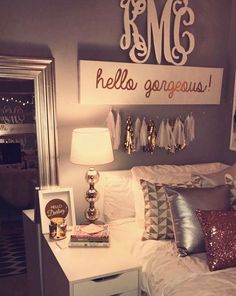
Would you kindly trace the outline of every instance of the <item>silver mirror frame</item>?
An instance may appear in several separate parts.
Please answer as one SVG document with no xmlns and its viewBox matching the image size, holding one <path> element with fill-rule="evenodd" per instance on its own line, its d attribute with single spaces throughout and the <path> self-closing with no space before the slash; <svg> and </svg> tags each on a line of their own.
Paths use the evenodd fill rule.
<svg viewBox="0 0 236 296">
<path fill-rule="evenodd" d="M 39 186 L 41 190 L 52 186 L 58 186 L 59 182 L 58 177 L 58 158 L 57 137 L 56 116 L 55 93 L 54 59 L 43 59 L 6 56 L 0 56 L 0 77 L 7 78 L 23 79 L 34 80 L 35 104 L 36 127 L 39 169 Z"/>
</svg>

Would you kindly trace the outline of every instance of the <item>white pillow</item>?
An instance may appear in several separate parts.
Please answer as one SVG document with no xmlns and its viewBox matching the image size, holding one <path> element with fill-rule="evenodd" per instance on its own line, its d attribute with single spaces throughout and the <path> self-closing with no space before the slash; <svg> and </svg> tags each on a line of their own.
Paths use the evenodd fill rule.
<svg viewBox="0 0 236 296">
<path fill-rule="evenodd" d="M 209 172 L 207 173 L 216 172 L 225 169 L 227 165 L 220 163 L 203 163 L 205 164 L 181 165 L 164 165 L 142 166 L 136 166 L 131 169 L 132 177 L 132 187 L 135 205 L 135 219 L 140 227 L 144 227 L 144 199 L 143 194 L 140 183 L 140 178 L 150 182 L 169 184 L 183 183 L 191 180 L 191 176 L 193 172 L 204 173 Z"/>
<path fill-rule="evenodd" d="M 103 172 L 101 177 L 102 179 L 102 184 L 103 188 L 101 191 L 103 195 L 103 212 L 104 222 L 108 223 L 115 220 L 133 217 L 134 219 L 135 215 L 134 200 L 132 189 L 132 180 L 130 171 L 112 171 L 110 172 Z"/>
</svg>

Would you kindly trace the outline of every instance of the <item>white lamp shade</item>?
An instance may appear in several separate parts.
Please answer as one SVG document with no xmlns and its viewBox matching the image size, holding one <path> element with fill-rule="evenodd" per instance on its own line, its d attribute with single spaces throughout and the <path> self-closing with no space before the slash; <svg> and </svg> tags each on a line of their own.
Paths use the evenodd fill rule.
<svg viewBox="0 0 236 296">
<path fill-rule="evenodd" d="M 105 164 L 113 161 L 114 159 L 111 141 L 110 133 L 108 128 L 79 128 L 73 130 L 72 136 L 71 153 L 71 157 L 70 159 L 72 163 L 83 165 L 96 165 Z"/>
</svg>

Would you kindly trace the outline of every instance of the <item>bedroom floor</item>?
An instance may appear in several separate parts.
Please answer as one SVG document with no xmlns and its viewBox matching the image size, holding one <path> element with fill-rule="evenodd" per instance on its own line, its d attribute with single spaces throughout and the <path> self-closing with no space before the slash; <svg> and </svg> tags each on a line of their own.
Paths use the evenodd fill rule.
<svg viewBox="0 0 236 296">
<path fill-rule="evenodd" d="M 1 293 L 0 291 L 1 296 L 28 296 L 27 289 L 27 276 L 25 270 L 25 266 L 22 266 L 22 270 L 20 270 L 25 272 L 17 275 L 13 275 L 0 277 L 0 287 Z M 21 233 L 19 234 L 23 233 L 22 224 L 20 220 L 18 223 L 14 223 L 14 228 L 10 225 L 6 226 L 4 225 L 0 225 L 2 226 L 0 232 L 0 238 L 2 239 L 6 237 L 13 237 L 13 239 L 16 232 Z M 7 255 L 3 252 L 0 252 L 0 259 L 5 261 L 7 256 L 11 256 L 9 254 Z M 4 269 L 4 265 L 3 263 L 0 269 L 1 272 L 4 272 L 3 267 Z M 18 252 L 22 253 L 22 250 Z M 8 263 L 7 266 L 9 267 Z M 10 251 L 10 249 L 7 250 Z M 22 245 L 22 240 L 21 243 Z"/>
<path fill-rule="evenodd" d="M 0 276 L 0 291 L 1 296 L 28 296 L 27 289 L 27 275 L 25 272 L 25 265 L 22 269 L 24 269 L 24 273 L 8 276 Z M 22 236 L 23 234 L 23 228 L 21 219 L 17 219 L 16 221 L 11 221 L 1 223 L 0 232 L 0 241 L 3 242 L 6 237 L 14 241 L 14 237 L 17 245 L 17 237 Z M 6 260 L 7 256 L 10 256 L 8 252 L 11 249 L 2 245 L 2 252 L 0 249 L 0 255 L 1 263 L 0 271 L 4 274 L 4 264 L 8 269 L 9 265 Z M 24 253 L 24 249 L 22 246 L 20 253 Z M 24 243 L 21 238 L 21 244 Z M 20 256 L 24 258 L 24 254 Z M 19 248 L 19 243 L 18 246 Z"/>
<path fill-rule="evenodd" d="M 27 289 L 27 278 L 26 274 L 22 274 L 22 275 L 6 277 L 4 278 L 0 278 L 0 282 L 1 296 L 28 296 Z"/>
</svg>

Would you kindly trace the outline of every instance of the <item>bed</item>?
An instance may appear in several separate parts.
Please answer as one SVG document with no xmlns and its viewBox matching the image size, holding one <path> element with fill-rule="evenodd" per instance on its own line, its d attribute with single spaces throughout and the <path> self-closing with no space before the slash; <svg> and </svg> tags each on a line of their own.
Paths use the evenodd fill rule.
<svg viewBox="0 0 236 296">
<path fill-rule="evenodd" d="M 146 206 L 144 199 L 144 192 L 140 185 L 139 179 L 145 179 L 156 184 L 170 184 L 174 183 L 174 189 L 181 183 L 188 183 L 194 178 L 201 186 L 208 187 L 214 190 L 219 184 L 208 184 L 212 179 L 216 183 L 225 182 L 225 175 L 236 175 L 236 167 L 218 163 L 203 164 L 179 166 L 170 165 L 146 166 L 135 167 L 130 170 L 123 171 L 101 172 L 101 178 L 97 188 L 100 193 L 100 198 L 96 205 L 100 210 L 101 216 L 105 222 L 110 224 L 112 239 L 122 242 L 123 246 L 130 251 L 131 256 L 134 256 L 140 263 L 142 267 L 142 290 L 144 295 L 155 296 L 177 296 L 192 295 L 199 296 L 218 295 L 230 296 L 236 295 L 236 267 L 225 267 L 215 271 L 210 271 L 206 251 L 196 252 L 191 253 L 183 257 L 179 256 L 176 240 L 176 238 L 170 239 L 144 239 L 144 234 L 146 230 L 145 220 Z M 226 210 L 232 213 L 232 208 Z M 199 183 L 199 176 L 203 178 Z M 236 252 L 236 249 L 234 249 L 234 256 Z M 210 175 L 211 180 L 207 179 Z"/>
</svg>

